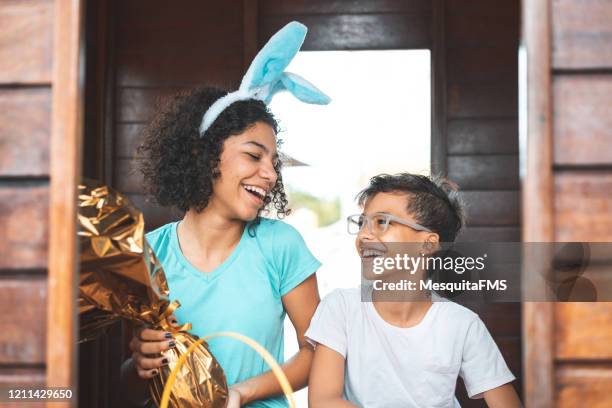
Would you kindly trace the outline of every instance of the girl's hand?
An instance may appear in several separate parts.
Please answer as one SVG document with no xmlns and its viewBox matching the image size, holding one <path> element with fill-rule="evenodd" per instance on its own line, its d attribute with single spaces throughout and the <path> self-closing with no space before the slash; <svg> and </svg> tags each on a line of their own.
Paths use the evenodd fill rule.
<svg viewBox="0 0 612 408">
<path fill-rule="evenodd" d="M 158 374 L 159 368 L 168 363 L 167 359 L 159 353 L 176 346 L 171 333 L 142 327 L 137 329 L 129 345 L 134 363 L 138 376 L 142 379 L 149 379 Z M 171 316 L 169 320 L 171 321 L 173 326 L 178 326 L 175 316 Z"/>
</svg>

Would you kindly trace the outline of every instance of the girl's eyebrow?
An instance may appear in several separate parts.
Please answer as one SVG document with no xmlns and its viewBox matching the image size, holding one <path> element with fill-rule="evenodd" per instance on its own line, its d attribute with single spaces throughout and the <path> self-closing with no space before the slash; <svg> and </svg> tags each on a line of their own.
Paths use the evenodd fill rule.
<svg viewBox="0 0 612 408">
<path fill-rule="evenodd" d="M 269 152 L 268 148 L 264 145 L 258 142 L 254 141 L 248 141 L 243 143 L 244 144 L 248 144 L 253 145 L 262 149 L 265 153 L 269 153 Z"/>
</svg>

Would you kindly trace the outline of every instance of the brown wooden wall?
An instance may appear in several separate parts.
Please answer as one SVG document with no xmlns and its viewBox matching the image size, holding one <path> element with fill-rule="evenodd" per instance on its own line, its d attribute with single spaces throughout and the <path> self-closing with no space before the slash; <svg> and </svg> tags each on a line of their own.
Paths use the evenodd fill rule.
<svg viewBox="0 0 612 408">
<path fill-rule="evenodd" d="M 518 142 L 518 54 L 520 1 L 493 2 L 486 0 L 449 0 L 444 2 L 445 84 L 445 123 L 442 124 L 446 141 L 445 162 L 439 164 L 439 169 L 446 169 L 447 177 L 459 184 L 467 208 L 467 227 L 458 239 L 464 241 L 500 242 L 520 240 L 520 196 Z M 521 305 L 517 303 L 467 305 L 480 315 L 494 338 L 511 370 L 518 380 L 513 384 L 520 396 L 522 388 Z M 483 401 L 467 401 L 462 387 L 457 388 L 463 398 L 462 406 L 486 406 Z"/>
<path fill-rule="evenodd" d="M 533 220 L 524 226 L 529 235 L 545 235 L 556 241 L 612 242 L 612 103 L 612 6 L 611 2 L 592 0 L 547 0 L 525 10 L 525 19 L 533 19 L 550 38 L 550 43 L 534 40 L 535 32 L 527 26 L 524 35 L 527 47 L 532 46 L 530 53 L 543 56 L 545 69 L 528 81 L 542 102 L 531 106 L 527 114 L 548 120 L 542 129 L 530 129 L 529 138 L 537 137 L 537 146 L 544 154 L 534 173 L 527 173 L 527 183 L 538 183 L 547 203 L 533 215 L 550 221 L 542 225 Z M 557 406 L 562 407 L 609 407 L 612 382 L 612 303 L 557 303 L 549 306 L 532 306 L 525 317 L 528 321 L 540 320 L 539 334 L 530 326 L 526 334 L 528 357 L 526 361 L 527 375 L 540 383 L 526 394 L 533 407 Z M 528 217 L 532 211 L 535 192 L 524 199 Z M 603 265 L 598 274 L 609 279 L 612 267 Z"/>
<path fill-rule="evenodd" d="M 53 14 L 53 1 L 46 0 L 0 1 L 0 147 L 0 250 L 0 348 L 0 385 L 41 385 L 45 383 L 47 260 L 49 193 L 51 106 Z M 43 406 L 20 403 L 13 406 Z"/>
</svg>

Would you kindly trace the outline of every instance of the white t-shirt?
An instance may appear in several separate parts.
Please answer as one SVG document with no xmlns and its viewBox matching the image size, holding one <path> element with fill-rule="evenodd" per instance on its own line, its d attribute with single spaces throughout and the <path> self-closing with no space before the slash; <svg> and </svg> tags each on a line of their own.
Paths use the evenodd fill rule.
<svg viewBox="0 0 612 408">
<path fill-rule="evenodd" d="M 483 392 L 513 381 L 515 378 L 508 368 L 497 346 L 480 318 L 467 308 L 449 301 L 434 302 L 420 323 L 410 328 L 401 328 L 391 325 L 382 319 L 371 302 L 362 302 L 360 289 L 337 289 L 324 298 L 317 310 L 305 335 L 310 342 L 323 344 L 341 354 L 345 359 L 344 398 L 356 405 L 369 408 L 378 407 L 459 407 L 455 394 L 457 375 L 463 377 L 470 398 L 481 398 Z"/>
</svg>

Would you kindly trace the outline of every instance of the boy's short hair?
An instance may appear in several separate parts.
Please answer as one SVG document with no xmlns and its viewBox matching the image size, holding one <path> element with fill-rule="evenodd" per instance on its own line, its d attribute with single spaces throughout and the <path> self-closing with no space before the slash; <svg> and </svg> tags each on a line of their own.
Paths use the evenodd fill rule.
<svg viewBox="0 0 612 408">
<path fill-rule="evenodd" d="M 444 178 L 436 176 L 428 177 L 428 176 L 406 173 L 400 173 L 395 175 L 383 174 L 377 175 L 370 179 L 370 184 L 357 195 L 358 204 L 363 207 L 371 197 L 378 193 L 398 192 L 407 194 L 410 198 L 407 203 L 407 211 L 415 216 L 417 222 L 438 234 L 441 242 L 454 242 L 465 222 L 464 207 L 458 193 L 458 188 L 456 184 Z"/>
</svg>

